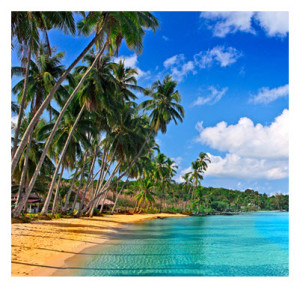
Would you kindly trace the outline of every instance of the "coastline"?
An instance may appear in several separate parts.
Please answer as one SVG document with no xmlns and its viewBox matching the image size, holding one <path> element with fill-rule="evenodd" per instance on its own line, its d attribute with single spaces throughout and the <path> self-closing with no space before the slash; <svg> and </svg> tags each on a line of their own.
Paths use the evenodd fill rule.
<svg viewBox="0 0 300 287">
<path fill-rule="evenodd" d="M 176 217 L 185 217 L 188 215 L 176 214 L 160 213 L 162 214 L 108 215 L 90 218 L 85 217 L 81 218 L 68 218 L 54 219 L 50 221 L 46 220 L 41 220 L 29 223 L 17 223 L 11 225 L 11 276 L 64 276 L 71 275 L 74 271 L 75 267 L 70 267 L 71 262 L 77 266 L 91 254 L 90 250 L 93 250 L 109 240 L 111 234 L 117 235 L 120 228 L 124 228 L 127 224 L 136 223 L 159 218 Z"/>
</svg>

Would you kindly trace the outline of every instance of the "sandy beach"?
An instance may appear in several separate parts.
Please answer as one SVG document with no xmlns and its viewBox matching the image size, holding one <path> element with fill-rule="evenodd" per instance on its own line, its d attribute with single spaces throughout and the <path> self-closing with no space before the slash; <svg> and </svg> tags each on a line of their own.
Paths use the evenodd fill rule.
<svg viewBox="0 0 300 287">
<path fill-rule="evenodd" d="M 102 217 L 84 218 L 75 219 L 69 218 L 56 219 L 51 221 L 45 220 L 36 221 L 31 223 L 11 224 L 11 276 L 32 276 L 71 275 L 75 268 L 80 263 L 78 258 L 86 259 L 88 255 L 84 250 L 91 248 L 99 248 L 103 242 L 107 242 L 112 234 L 117 235 L 120 228 L 125 228 L 127 224 L 140 222 L 146 220 L 155 219 L 158 217 L 181 217 L 186 215 L 178 214 L 160 214 L 147 214 L 125 215 L 106 215 Z M 70 258 L 77 258 L 73 260 Z"/>
</svg>

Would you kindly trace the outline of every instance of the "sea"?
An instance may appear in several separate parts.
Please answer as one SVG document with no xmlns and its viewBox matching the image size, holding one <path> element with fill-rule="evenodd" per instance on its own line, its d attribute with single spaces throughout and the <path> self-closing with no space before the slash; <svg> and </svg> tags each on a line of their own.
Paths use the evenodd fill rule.
<svg viewBox="0 0 300 287">
<path fill-rule="evenodd" d="M 289 276 L 289 212 L 251 212 L 230 216 L 215 215 L 200 217 L 196 216 L 177 218 L 169 218 L 146 221 L 136 224 L 130 224 L 111 235 L 109 240 L 93 253 L 75 275 L 82 276 Z"/>
</svg>

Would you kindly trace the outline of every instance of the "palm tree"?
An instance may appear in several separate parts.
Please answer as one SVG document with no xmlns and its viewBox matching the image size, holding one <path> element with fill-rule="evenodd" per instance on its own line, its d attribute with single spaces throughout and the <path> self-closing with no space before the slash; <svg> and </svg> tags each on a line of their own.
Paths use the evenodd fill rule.
<svg viewBox="0 0 300 287">
<path fill-rule="evenodd" d="M 141 52 L 142 48 L 142 37 L 144 34 L 143 28 L 150 28 L 155 31 L 158 24 L 156 20 L 150 13 L 144 12 L 106 12 L 105 17 L 101 17 L 100 26 L 101 27 L 99 31 L 100 35 L 105 31 L 107 36 L 105 44 L 103 46 L 97 54 L 93 63 L 84 74 L 62 109 L 59 115 L 51 133 L 45 145 L 44 152 L 41 157 L 39 163 L 27 189 L 26 196 L 28 198 L 39 172 L 40 168 L 60 122 L 68 106 L 92 69 L 97 62 L 99 58 L 103 53 L 107 45 L 110 50 L 114 47 L 119 47 L 123 36 L 129 48 L 134 48 L 137 52 Z M 28 138 L 34 127 L 33 124 L 38 118 L 50 102 L 54 94 L 57 89 L 56 85 L 61 83 L 66 78 L 65 74 L 70 72 L 70 67 L 73 68 L 96 41 L 99 36 L 98 33 L 96 38 L 92 44 L 77 61 L 77 60 L 69 67 L 64 74 L 58 81 L 46 98 L 40 108 L 34 116 L 25 133 L 17 151 L 12 161 L 12 171 L 15 167 L 15 162 L 19 157 L 21 149 L 23 151 L 24 140 Z M 95 25 L 95 20 L 91 22 Z"/>
<path fill-rule="evenodd" d="M 27 145 L 21 157 L 17 167 L 12 177 L 15 182 L 19 182 L 18 189 L 18 198 L 17 203 L 19 203 L 23 195 L 23 191 L 27 186 L 34 171 L 38 161 L 38 159 L 42 152 L 43 142 L 39 140 L 38 135 L 39 130 L 44 127 L 46 123 L 44 120 L 40 120 L 34 134 L 31 138 L 30 147 Z M 53 164 L 49 157 L 47 156 L 42 167 L 37 183 L 34 188 L 36 188 L 42 178 L 46 178 L 48 174 L 52 172 L 54 168 Z M 22 122 L 19 135 L 20 137 L 26 129 L 29 120 L 26 116 Z M 45 186 L 43 186 L 43 190 L 46 190 Z M 25 205 L 23 205 L 21 211 L 22 211 Z"/>
<path fill-rule="evenodd" d="M 173 120 L 177 126 L 177 121 L 183 122 L 184 113 L 184 109 L 179 103 L 181 99 L 180 93 L 176 89 L 177 82 L 172 80 L 172 78 L 170 75 L 166 75 L 162 83 L 159 81 L 154 82 L 151 89 L 146 90 L 146 94 L 152 97 L 152 99 L 144 101 L 139 107 L 142 108 L 146 111 L 151 111 L 150 115 L 151 121 L 151 126 L 156 134 L 160 130 L 164 134 L 167 130 L 167 124 Z"/>
<path fill-rule="evenodd" d="M 36 112 L 39 108 L 43 100 L 44 93 L 50 89 L 51 89 L 57 79 L 64 71 L 64 67 L 60 63 L 63 57 L 64 53 L 57 53 L 50 57 L 49 52 L 45 45 L 41 45 L 38 50 L 37 56 L 35 57 L 35 61 L 31 60 L 30 63 L 30 67 L 27 86 L 28 86 L 28 96 L 25 101 L 23 106 L 26 107 L 31 101 L 31 115 L 34 116 Z M 19 100 L 23 93 L 24 86 L 25 84 L 23 79 L 14 86 L 12 90 L 17 96 Z M 61 86 L 57 91 L 55 98 L 58 103 L 62 103 L 67 94 L 67 90 Z M 21 211 L 27 200 L 23 200 L 16 205 L 13 214 L 17 216 L 19 215 Z M 12 75 L 20 75 L 22 71 L 22 67 L 12 67 Z M 28 138 L 27 149 L 29 150 L 33 134 Z M 73 81 L 72 77 L 68 75 L 69 82 L 72 83 Z M 24 169 L 26 170 L 27 160 L 23 163 L 25 164 Z M 52 107 L 49 107 L 50 111 L 52 110 Z"/>
<path fill-rule="evenodd" d="M 137 201 L 137 210 L 139 210 L 141 206 L 142 203 L 144 203 L 147 212 L 150 206 L 153 204 L 154 200 L 154 192 L 152 192 L 153 184 L 151 180 L 147 179 L 144 179 L 139 182 L 140 190 L 140 191 L 135 197 Z"/>
<path fill-rule="evenodd" d="M 81 119 L 81 115 L 83 114 L 83 109 L 79 106 L 78 101 L 72 103 L 69 107 L 61 124 L 55 135 L 54 139 L 50 148 L 49 153 L 53 155 L 57 163 L 56 167 L 48 193 L 46 201 L 45 201 L 42 213 L 46 214 L 51 200 L 54 186 L 60 168 L 61 166 L 62 171 L 66 168 L 73 169 L 75 166 L 76 158 L 80 157 L 82 152 L 81 147 L 82 146 L 87 148 L 91 146 L 87 137 L 87 133 L 92 133 L 94 130 L 91 122 L 85 119 Z M 47 125 L 44 129 L 40 131 L 44 138 L 48 136 L 52 129 L 54 124 L 52 123 Z M 55 209 L 59 189 L 59 181 L 58 183 L 52 209 L 53 214 Z M 78 112 L 80 110 L 79 114 L 75 117 Z"/>
<path fill-rule="evenodd" d="M 91 48 L 96 42 L 96 46 L 100 47 L 105 38 L 105 43 L 97 54 L 95 61 L 88 71 L 85 73 L 63 108 L 57 121 L 57 124 L 54 128 L 53 134 L 54 133 L 66 109 L 70 103 L 86 77 L 92 69 L 99 58 L 107 47 L 111 54 L 114 52 L 118 53 L 118 49 L 124 37 L 127 45 L 130 49 L 136 50 L 137 53 L 141 53 L 143 47 L 142 44 L 143 37 L 145 33 L 143 29 L 150 29 L 155 31 L 158 26 L 158 21 L 151 13 L 147 12 L 90 12 L 78 25 L 81 32 L 86 35 L 95 30 L 95 36 L 93 39 L 59 79 L 56 84 L 46 98 L 29 125 L 17 150 L 12 160 L 12 173 L 23 150 L 25 145 L 25 144 L 33 130 L 37 121 L 45 109 L 49 104 L 58 88 L 66 78 L 66 77 L 76 65 Z M 46 142 L 45 151 L 50 147 Z M 32 183 L 34 183 L 37 174 L 35 174 Z M 44 159 L 41 156 L 41 161 Z"/>
<path fill-rule="evenodd" d="M 160 182 L 161 189 L 160 204 L 160 211 L 161 213 L 163 197 L 165 197 L 164 189 L 165 185 L 165 179 L 167 175 L 168 170 L 167 165 L 167 158 L 164 154 L 160 153 L 155 159 L 155 177 L 157 182 Z"/>
<path fill-rule="evenodd" d="M 188 193 L 187 190 L 188 186 L 191 182 L 191 172 L 188 172 L 184 174 L 182 178 L 183 178 L 185 187 L 185 193 L 187 193 L 185 203 L 184 207 L 184 211 L 186 210 L 186 206 L 189 198 L 190 190 L 191 192 L 191 186 L 188 191 Z"/>
<path fill-rule="evenodd" d="M 177 81 L 173 81 L 171 76 L 167 75 L 163 80 L 163 82 L 157 81 L 153 84 L 151 89 L 146 90 L 146 94 L 153 98 L 151 100 L 147 100 L 143 102 L 139 105 L 138 109 L 144 109 L 144 111 L 151 111 L 149 118 L 151 130 L 145 140 L 139 151 L 131 162 L 128 167 L 120 176 L 121 177 L 125 175 L 131 168 L 139 157 L 140 157 L 147 143 L 153 135 L 157 134 L 159 130 L 163 133 L 166 133 L 167 129 L 167 124 L 173 120 L 177 126 L 177 121 L 183 122 L 184 113 L 184 109 L 179 103 L 181 99 L 180 93 L 176 89 Z"/>
<path fill-rule="evenodd" d="M 28 72 L 27 85 L 28 92 L 24 104 L 25 109 L 31 101 L 31 109 L 34 116 L 44 100 L 44 96 L 52 89 L 58 79 L 65 71 L 64 67 L 61 63 L 64 57 L 64 52 L 55 53 L 55 48 L 51 48 L 51 56 L 47 46 L 43 44 L 39 46 L 39 47 L 34 60 L 30 60 L 30 68 Z M 19 102 L 23 100 L 23 92 L 25 88 L 25 80 L 23 79 L 13 87 L 12 92 L 16 95 Z M 62 105 L 68 96 L 67 90 L 62 86 L 60 86 L 54 96 L 57 103 Z M 12 76 L 21 76 L 23 72 L 23 67 L 17 66 L 12 68 Z M 67 78 L 70 84 L 74 82 L 73 78 L 70 74 Z M 55 110 L 49 105 L 48 109 L 51 116 L 51 111 Z"/>
<path fill-rule="evenodd" d="M 12 154 L 12 158 L 14 157 L 17 147 L 17 141 L 19 134 L 20 127 L 24 112 L 24 106 L 27 95 L 27 90 L 29 71 L 30 67 L 31 53 L 36 54 L 39 46 L 40 38 L 40 31 L 44 34 L 48 47 L 50 47 L 47 31 L 53 28 L 57 28 L 67 33 L 75 34 L 75 24 L 72 12 L 31 12 L 12 12 L 11 17 L 11 31 L 12 41 L 16 40 L 19 50 L 26 54 L 27 49 L 27 57 L 23 57 L 23 61 L 26 61 L 26 67 L 22 69 L 22 73 L 24 76 L 24 87 L 21 98 L 17 126 L 15 132 L 15 140 L 13 144 Z M 16 47 L 12 42 L 12 48 Z"/>
</svg>

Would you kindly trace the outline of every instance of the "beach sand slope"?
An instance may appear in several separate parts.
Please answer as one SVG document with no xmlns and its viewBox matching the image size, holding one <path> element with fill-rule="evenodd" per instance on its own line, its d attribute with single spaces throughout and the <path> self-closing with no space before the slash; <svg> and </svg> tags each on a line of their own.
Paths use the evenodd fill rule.
<svg viewBox="0 0 300 287">
<path fill-rule="evenodd" d="M 175 217 L 186 216 L 179 214 L 159 214 L 111 215 L 90 218 L 86 217 L 77 219 L 75 218 L 66 218 L 51 220 L 42 220 L 29 223 L 11 224 L 11 276 L 50 276 L 54 274 L 68 274 L 68 269 L 74 272 L 74 267 L 70 266 L 70 257 L 77 257 L 83 254 L 85 249 L 98 246 L 109 240 L 109 235 L 118 233 L 118 229 L 123 228 L 130 223 L 135 223 L 160 217 Z"/>
</svg>

